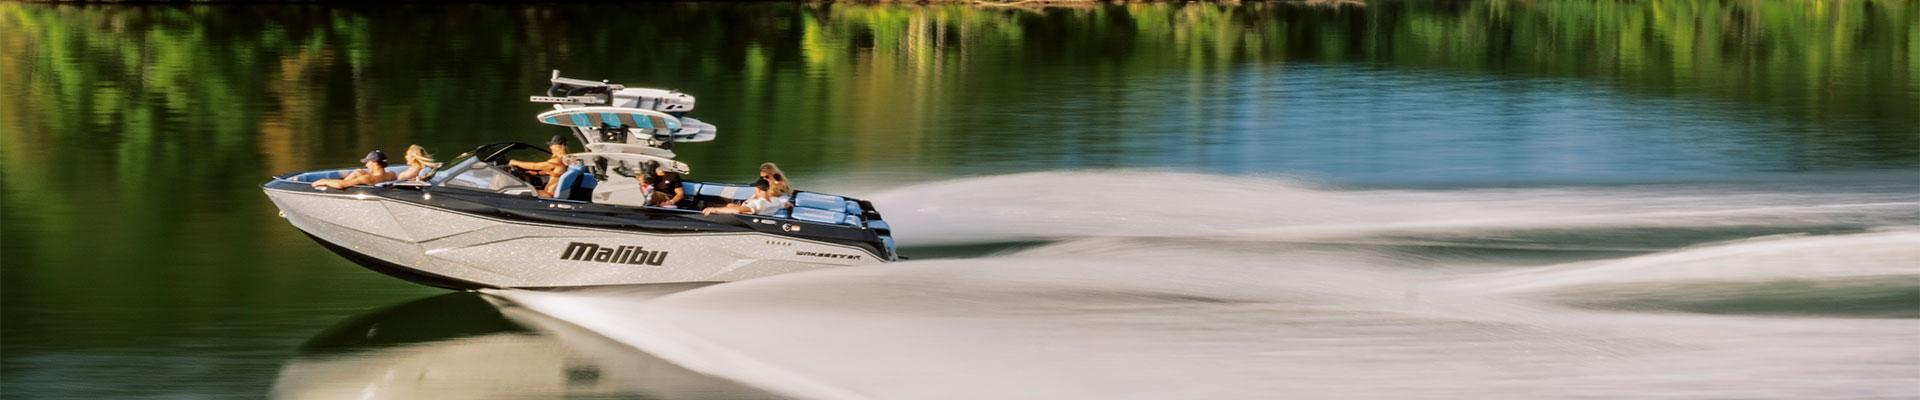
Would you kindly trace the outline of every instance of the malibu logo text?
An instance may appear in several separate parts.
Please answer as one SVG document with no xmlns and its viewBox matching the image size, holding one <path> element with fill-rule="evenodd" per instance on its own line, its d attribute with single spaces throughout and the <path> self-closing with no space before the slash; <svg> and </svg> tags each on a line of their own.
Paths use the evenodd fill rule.
<svg viewBox="0 0 1920 400">
<path fill-rule="evenodd" d="M 643 246 L 622 246 L 606 247 L 589 243 L 570 242 L 559 258 L 565 260 L 618 263 L 624 264 L 661 266 L 670 252 L 666 251 L 646 251 Z"/>
</svg>

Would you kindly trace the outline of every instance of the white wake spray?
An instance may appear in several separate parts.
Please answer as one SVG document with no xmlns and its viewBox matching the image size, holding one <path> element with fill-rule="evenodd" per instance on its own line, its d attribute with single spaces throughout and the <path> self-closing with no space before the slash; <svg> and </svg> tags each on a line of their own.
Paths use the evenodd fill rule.
<svg viewBox="0 0 1920 400">
<path fill-rule="evenodd" d="M 1048 244 L 984 258 L 917 261 L 779 276 L 705 287 L 666 295 L 633 296 L 617 289 L 552 292 L 511 290 L 489 293 L 699 371 L 802 398 L 1327 398 L 1592 397 L 1697 396 L 1759 398 L 1916 396 L 1920 381 L 1920 329 L 1911 318 L 1862 318 L 1846 309 L 1826 314 L 1817 302 L 1780 312 L 1777 298 L 1656 300 L 1623 308 L 1577 302 L 1596 287 L 1616 295 L 1624 284 L 1920 277 L 1909 263 L 1920 240 L 1912 231 L 1786 237 L 1689 248 L 1621 259 L 1514 268 L 1499 273 L 1450 263 L 1449 258 L 1385 247 L 1300 245 L 1290 242 L 1440 242 L 1476 246 L 1481 241 L 1572 247 L 1591 241 L 1632 243 L 1638 232 L 1677 227 L 1689 232 L 1778 233 L 1817 229 L 1872 230 L 1885 225 L 1912 225 L 1915 194 L 1900 192 L 1722 192 L 1692 188 L 1632 189 L 1519 189 L 1444 191 L 1342 191 L 1310 188 L 1285 181 L 1166 173 L 1096 172 L 1023 174 L 934 183 L 873 196 L 906 243 L 921 245 L 1052 239 Z M 1151 179 L 1179 179 L 1200 196 L 1269 198 L 1273 206 L 1245 208 L 1228 201 L 1191 201 L 1170 209 L 1151 192 L 1109 201 L 1079 201 L 1086 196 L 1028 187 L 1127 189 Z M 1894 305 L 1905 288 L 1893 280 Z"/>
<path fill-rule="evenodd" d="M 1283 179 L 1126 170 L 1103 170 L 1012 174 L 932 182 L 869 196 L 892 224 L 900 244 L 914 246 L 1026 241 L 1089 237 L 1200 237 L 1205 239 L 1319 242 L 1473 242 L 1479 245 L 1527 247 L 1549 238 L 1515 238 L 1541 232 L 1612 230 L 1719 230 L 1748 228 L 1778 231 L 1825 227 L 1920 223 L 1920 193 L 1908 190 L 1770 192 L 1759 188 L 1689 187 L 1551 188 L 1428 190 L 1339 190 Z M 1634 249 L 1648 248 L 1648 244 L 1630 243 Z"/>
</svg>

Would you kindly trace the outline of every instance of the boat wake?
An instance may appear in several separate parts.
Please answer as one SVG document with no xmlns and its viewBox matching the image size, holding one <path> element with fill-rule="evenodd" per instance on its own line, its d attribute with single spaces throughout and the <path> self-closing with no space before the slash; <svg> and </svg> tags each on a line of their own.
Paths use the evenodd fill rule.
<svg viewBox="0 0 1920 400">
<path fill-rule="evenodd" d="M 1920 231 L 1902 230 L 1853 235 L 1770 237 L 1624 259 L 1534 269 L 1486 279 L 1482 283 L 1488 289 L 1542 297 L 1565 304 L 1602 309 L 1655 311 L 1660 310 L 1731 314 L 1764 314 L 1920 318 L 1920 245 Z"/>
<path fill-rule="evenodd" d="M 902 245 L 919 246 L 1054 240 L 1089 237 L 1200 238 L 1207 240 L 1435 244 L 1505 247 L 1595 247 L 1646 250 L 1779 233 L 1848 231 L 1874 226 L 1920 224 L 1920 188 L 1911 183 L 1861 185 L 1839 193 L 1827 187 L 1773 184 L 1562 188 L 1494 188 L 1447 190 L 1337 190 L 1289 179 L 1236 177 L 1187 173 L 1120 170 L 1028 173 L 934 182 L 870 196 L 884 208 Z"/>
<path fill-rule="evenodd" d="M 1512 397 L 1874 397 L 1920 396 L 1920 268 L 1910 261 L 1920 258 L 1920 195 L 1907 186 L 1809 190 L 1716 186 L 1428 190 L 1336 190 L 1285 180 L 1156 172 L 1102 171 L 1037 173 L 943 181 L 875 195 L 904 244 L 922 247 L 1014 242 L 1028 244 L 991 254 L 785 275 L 666 293 L 623 288 L 488 293 L 705 373 L 802 398 L 1236 398 L 1273 396 L 1451 398 L 1494 393 Z M 1190 189 L 1176 196 L 1153 195 L 1167 181 Z"/>
</svg>

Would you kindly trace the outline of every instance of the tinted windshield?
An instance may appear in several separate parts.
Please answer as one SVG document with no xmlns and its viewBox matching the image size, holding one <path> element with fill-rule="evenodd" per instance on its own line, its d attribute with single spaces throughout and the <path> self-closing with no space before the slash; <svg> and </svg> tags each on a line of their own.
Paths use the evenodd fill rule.
<svg viewBox="0 0 1920 400">
<path fill-rule="evenodd" d="M 450 171 L 448 177 L 436 183 L 444 187 L 455 187 L 497 193 L 517 194 L 522 193 L 533 193 L 534 188 L 519 177 L 506 171 L 504 167 L 469 160 L 458 165 Z"/>
<path fill-rule="evenodd" d="M 445 162 L 446 167 L 439 172 L 430 177 L 429 181 L 436 184 L 440 184 L 445 182 L 454 177 L 458 172 L 466 170 L 468 166 L 476 161 L 476 157 L 471 152 L 460 156 L 453 160 Z"/>
</svg>

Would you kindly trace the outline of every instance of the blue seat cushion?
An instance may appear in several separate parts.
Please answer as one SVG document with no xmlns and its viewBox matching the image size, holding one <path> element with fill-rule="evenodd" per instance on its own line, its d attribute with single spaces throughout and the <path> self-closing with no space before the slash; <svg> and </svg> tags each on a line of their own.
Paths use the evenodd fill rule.
<svg viewBox="0 0 1920 400">
<path fill-rule="evenodd" d="M 572 188 L 580 181 L 582 176 L 585 175 L 583 166 L 578 165 L 568 166 L 566 171 L 559 177 L 559 181 L 555 188 L 554 198 L 563 199 L 571 198 Z M 591 179 L 590 175 L 587 179 Z"/>
<path fill-rule="evenodd" d="M 824 210 L 830 210 L 836 212 L 843 212 L 846 200 L 842 197 L 809 192 L 799 192 L 794 195 L 794 203 L 797 207 L 812 208 Z"/>
<path fill-rule="evenodd" d="M 709 183 L 701 186 L 699 195 L 719 197 L 733 201 L 744 201 L 752 197 L 754 189 L 749 186 L 714 184 Z"/>
<path fill-rule="evenodd" d="M 844 222 L 846 215 L 837 211 L 817 209 L 816 208 L 796 207 L 791 210 L 791 217 L 798 220 L 821 223 L 835 224 L 839 224 Z"/>
</svg>

